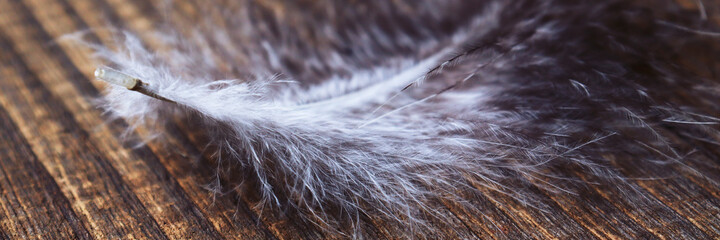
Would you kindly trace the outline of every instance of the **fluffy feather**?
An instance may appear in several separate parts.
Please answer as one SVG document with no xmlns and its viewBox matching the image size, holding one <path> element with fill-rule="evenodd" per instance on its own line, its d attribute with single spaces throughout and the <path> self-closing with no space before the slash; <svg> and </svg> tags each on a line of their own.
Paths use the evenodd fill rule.
<svg viewBox="0 0 720 240">
<path fill-rule="evenodd" d="M 627 178 L 618 173 L 616 161 L 632 161 L 653 165 L 682 164 L 690 150 L 673 144 L 673 138 L 687 138 L 717 144 L 718 83 L 690 73 L 679 65 L 682 47 L 696 21 L 681 14 L 671 4 L 654 11 L 621 1 L 462 1 L 428 0 L 411 3 L 381 0 L 340 3 L 332 1 L 266 2 L 241 1 L 203 5 L 198 27 L 190 30 L 176 29 L 171 22 L 152 39 L 161 46 L 150 51 L 134 33 L 120 34 L 117 49 L 91 45 L 108 65 L 155 86 L 158 94 L 178 104 L 167 103 L 118 87 L 108 87 L 104 109 L 132 123 L 129 131 L 140 125 L 156 126 L 177 118 L 191 118 L 217 150 L 218 175 L 239 179 L 225 184 L 242 184 L 262 197 L 262 205 L 291 211 L 302 218 L 332 230 L 345 222 L 354 226 L 348 233 L 364 224 L 360 219 L 375 218 L 406 226 L 437 228 L 428 221 L 450 217 L 434 208 L 437 201 L 454 201 L 472 209 L 462 194 L 488 188 L 533 205 L 532 196 L 523 190 L 527 186 L 538 186 L 548 191 L 564 192 L 563 184 L 589 184 L 555 169 L 576 169 L 603 182 L 622 185 Z M 685 30 L 655 17 L 669 15 L 687 26 Z M 701 36 L 692 37 L 698 41 L 711 41 Z M 679 95 L 677 89 L 694 96 Z M 224 16 L 219 21 L 211 16 Z"/>
</svg>

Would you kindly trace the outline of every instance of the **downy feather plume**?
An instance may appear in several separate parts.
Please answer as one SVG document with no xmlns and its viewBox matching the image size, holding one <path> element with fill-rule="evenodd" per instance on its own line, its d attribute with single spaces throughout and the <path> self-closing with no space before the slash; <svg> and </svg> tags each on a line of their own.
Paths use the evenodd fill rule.
<svg viewBox="0 0 720 240">
<path fill-rule="evenodd" d="M 471 211 L 477 208 L 466 196 L 490 190 L 532 206 L 542 208 L 531 192 L 539 190 L 556 194 L 574 194 L 567 186 L 601 183 L 621 188 L 628 179 L 652 176 L 623 176 L 623 166 L 695 170 L 683 164 L 693 159 L 694 149 L 673 144 L 677 137 L 716 147 L 719 89 L 715 79 L 690 73 L 681 51 L 690 42 L 710 47 L 717 40 L 709 31 L 697 28 L 702 20 L 668 2 L 648 7 L 641 2 L 537 0 L 499 1 L 424 0 L 410 2 L 375 0 L 346 2 L 326 1 L 241 1 L 198 3 L 198 16 L 176 16 L 170 11 L 156 33 L 117 32 L 117 46 L 108 48 L 88 42 L 108 69 L 143 81 L 163 101 L 119 86 L 108 86 L 102 106 L 113 115 L 129 121 L 129 132 L 142 125 L 162 135 L 162 125 L 181 119 L 189 121 L 193 129 L 204 134 L 214 154 L 220 180 L 216 190 L 235 189 L 261 197 L 257 206 L 271 212 L 286 212 L 329 230 L 351 235 L 371 218 L 422 232 L 433 232 L 451 216 L 435 207 L 441 202 L 454 202 Z M 195 22 L 193 29 L 177 28 L 178 21 Z M 627 197 L 635 196 L 626 187 Z M 172 4 L 160 6 L 172 10 Z"/>
</svg>

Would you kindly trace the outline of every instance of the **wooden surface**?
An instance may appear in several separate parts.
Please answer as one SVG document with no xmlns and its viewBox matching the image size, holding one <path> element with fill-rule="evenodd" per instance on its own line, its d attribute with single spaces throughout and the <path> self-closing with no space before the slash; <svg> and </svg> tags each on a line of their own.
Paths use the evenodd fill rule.
<svg viewBox="0 0 720 240">
<path fill-rule="evenodd" d="M 169 140 L 164 147 L 156 142 L 136 149 L 119 139 L 125 124 L 117 121 L 110 123 L 92 104 L 92 98 L 99 96 L 100 83 L 92 80 L 94 64 L 87 58 L 89 51 L 68 43 L 53 41 L 65 34 L 88 28 L 100 28 L 108 21 L 135 31 L 148 31 L 155 26 L 158 14 L 155 6 L 142 0 L 0 0 L 0 239 L 36 238 L 51 239 L 105 239 L 109 238 L 198 239 L 236 238 L 249 239 L 277 238 L 282 239 L 333 237 L 314 230 L 307 224 L 265 213 L 254 207 L 252 200 L 233 194 L 215 196 L 203 186 L 213 180 L 213 169 L 198 164 L 198 160 L 209 157 L 202 150 L 202 141 L 188 132 L 182 123 L 169 127 Z M 677 178 L 632 182 L 646 200 L 641 207 L 617 197 L 615 190 L 598 186 L 588 189 L 578 189 L 580 196 L 546 194 L 550 212 L 521 205 L 490 192 L 485 196 L 473 196 L 472 201 L 482 208 L 482 214 L 469 213 L 448 203 L 443 211 L 452 211 L 457 218 L 457 228 L 438 238 L 502 238 L 509 239 L 532 238 L 590 239 L 597 238 L 720 239 L 720 189 L 704 179 L 690 174 Z M 378 224 L 365 234 L 371 238 L 392 238 L 400 230 Z M 716 178 L 720 175 L 720 161 L 708 160 L 703 173 Z M 100 33 L 91 33 L 90 37 L 102 43 L 112 42 L 110 38 Z M 695 8 L 694 1 L 686 1 L 685 6 Z"/>
</svg>

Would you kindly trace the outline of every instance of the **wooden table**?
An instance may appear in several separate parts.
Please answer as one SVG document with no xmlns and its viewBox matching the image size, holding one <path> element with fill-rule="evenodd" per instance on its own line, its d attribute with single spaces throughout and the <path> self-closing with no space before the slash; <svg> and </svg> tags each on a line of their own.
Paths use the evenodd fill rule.
<svg viewBox="0 0 720 240">
<path fill-rule="evenodd" d="M 78 238 L 141 238 L 204 239 L 227 238 L 314 238 L 333 237 L 314 230 L 312 226 L 270 214 L 261 214 L 250 199 L 233 194 L 215 196 L 203 186 L 213 180 L 213 170 L 197 163 L 208 156 L 201 150 L 202 142 L 181 124 L 169 127 L 166 145 L 155 143 L 136 148 L 119 139 L 125 124 L 119 121 L 110 122 L 92 103 L 92 98 L 98 97 L 102 84 L 92 80 L 94 65 L 88 58 L 89 50 L 72 44 L 54 41 L 65 34 L 88 28 L 101 28 L 107 20 L 134 31 L 150 31 L 158 19 L 156 6 L 143 0 L 0 0 L 0 239 L 35 238 L 55 239 Z M 690 175 L 677 178 L 633 182 L 647 200 L 641 208 L 620 199 L 613 199 L 614 190 L 600 186 L 579 191 L 580 197 L 547 194 L 547 203 L 551 211 L 544 211 L 506 201 L 501 197 L 479 196 L 474 200 L 483 210 L 482 215 L 468 214 L 450 205 L 442 211 L 452 211 L 457 217 L 457 228 L 438 238 L 588 238 L 694 238 L 701 239 L 720 238 L 720 190 L 705 179 Z M 366 235 L 372 238 L 391 238 L 398 229 L 379 225 Z M 709 171 L 719 175 L 720 162 L 708 161 Z M 109 36 L 98 33 L 92 36 L 101 42 L 109 42 Z M 682 1 L 689 8 L 696 8 L 695 1 Z M 193 4 L 180 0 L 176 4 L 189 6 L 190 12 Z M 716 7 L 706 0 L 706 8 Z"/>
</svg>

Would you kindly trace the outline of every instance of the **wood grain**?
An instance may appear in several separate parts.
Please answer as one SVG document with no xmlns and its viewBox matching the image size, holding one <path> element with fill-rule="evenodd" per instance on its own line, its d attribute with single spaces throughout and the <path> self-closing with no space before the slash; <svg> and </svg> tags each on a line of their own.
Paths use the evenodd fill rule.
<svg viewBox="0 0 720 240">
<path fill-rule="evenodd" d="M 93 80 L 91 75 L 95 65 L 88 57 L 89 50 L 60 40 L 67 34 L 88 29 L 101 29 L 109 24 L 137 32 L 151 32 L 161 21 L 159 2 L 115 0 L 0 0 L 0 192 L 0 239 L 276 239 L 310 239 L 339 237 L 318 231 L 310 224 L 255 207 L 256 200 L 239 192 L 215 196 L 204 186 L 217 180 L 213 168 L 207 166 L 211 157 L 205 149 L 203 137 L 184 121 L 166 126 L 166 142 L 137 146 L 120 138 L 126 126 L 123 121 L 110 121 L 92 103 L 104 85 Z M 720 187 L 712 182 L 720 182 L 720 150 L 678 134 L 677 144 L 690 144 L 715 155 L 703 155 L 703 165 L 692 166 L 708 178 L 685 172 L 680 177 L 649 180 L 629 180 L 629 192 L 601 185 L 592 185 L 586 188 L 566 186 L 578 195 L 554 194 L 538 189 L 528 189 L 542 198 L 543 209 L 525 205 L 515 199 L 478 187 L 481 193 L 464 196 L 480 210 L 473 211 L 451 202 L 443 202 L 441 211 L 452 213 L 454 227 L 433 238 L 551 239 L 720 239 Z M 192 25 L 201 3 L 190 0 L 176 0 L 172 22 Z M 361 230 L 369 238 L 393 238 L 403 230 L 373 219 L 366 219 L 371 225 Z M 652 177 L 663 170 L 633 165 L 633 161 L 612 161 L 622 164 L 620 175 L 640 175 Z M 87 34 L 88 40 L 109 46 L 113 41 L 108 31 L 92 31 Z M 163 48 L 163 44 L 143 37 L 142 42 L 152 48 Z M 698 9 L 697 1 L 679 1 L 687 9 Z M 697 69 L 703 75 L 716 78 L 714 69 Z M 643 200 L 639 203 L 625 201 L 628 192 Z M 571 169 L 567 171 L 586 181 L 595 180 Z M 141 128 L 130 136 L 147 135 L 147 131 Z M 706 4 L 705 9 L 718 9 L 720 4 Z M 212 56 L 221 60 L 231 56 Z M 709 20 L 718 20 L 715 14 Z"/>
</svg>

